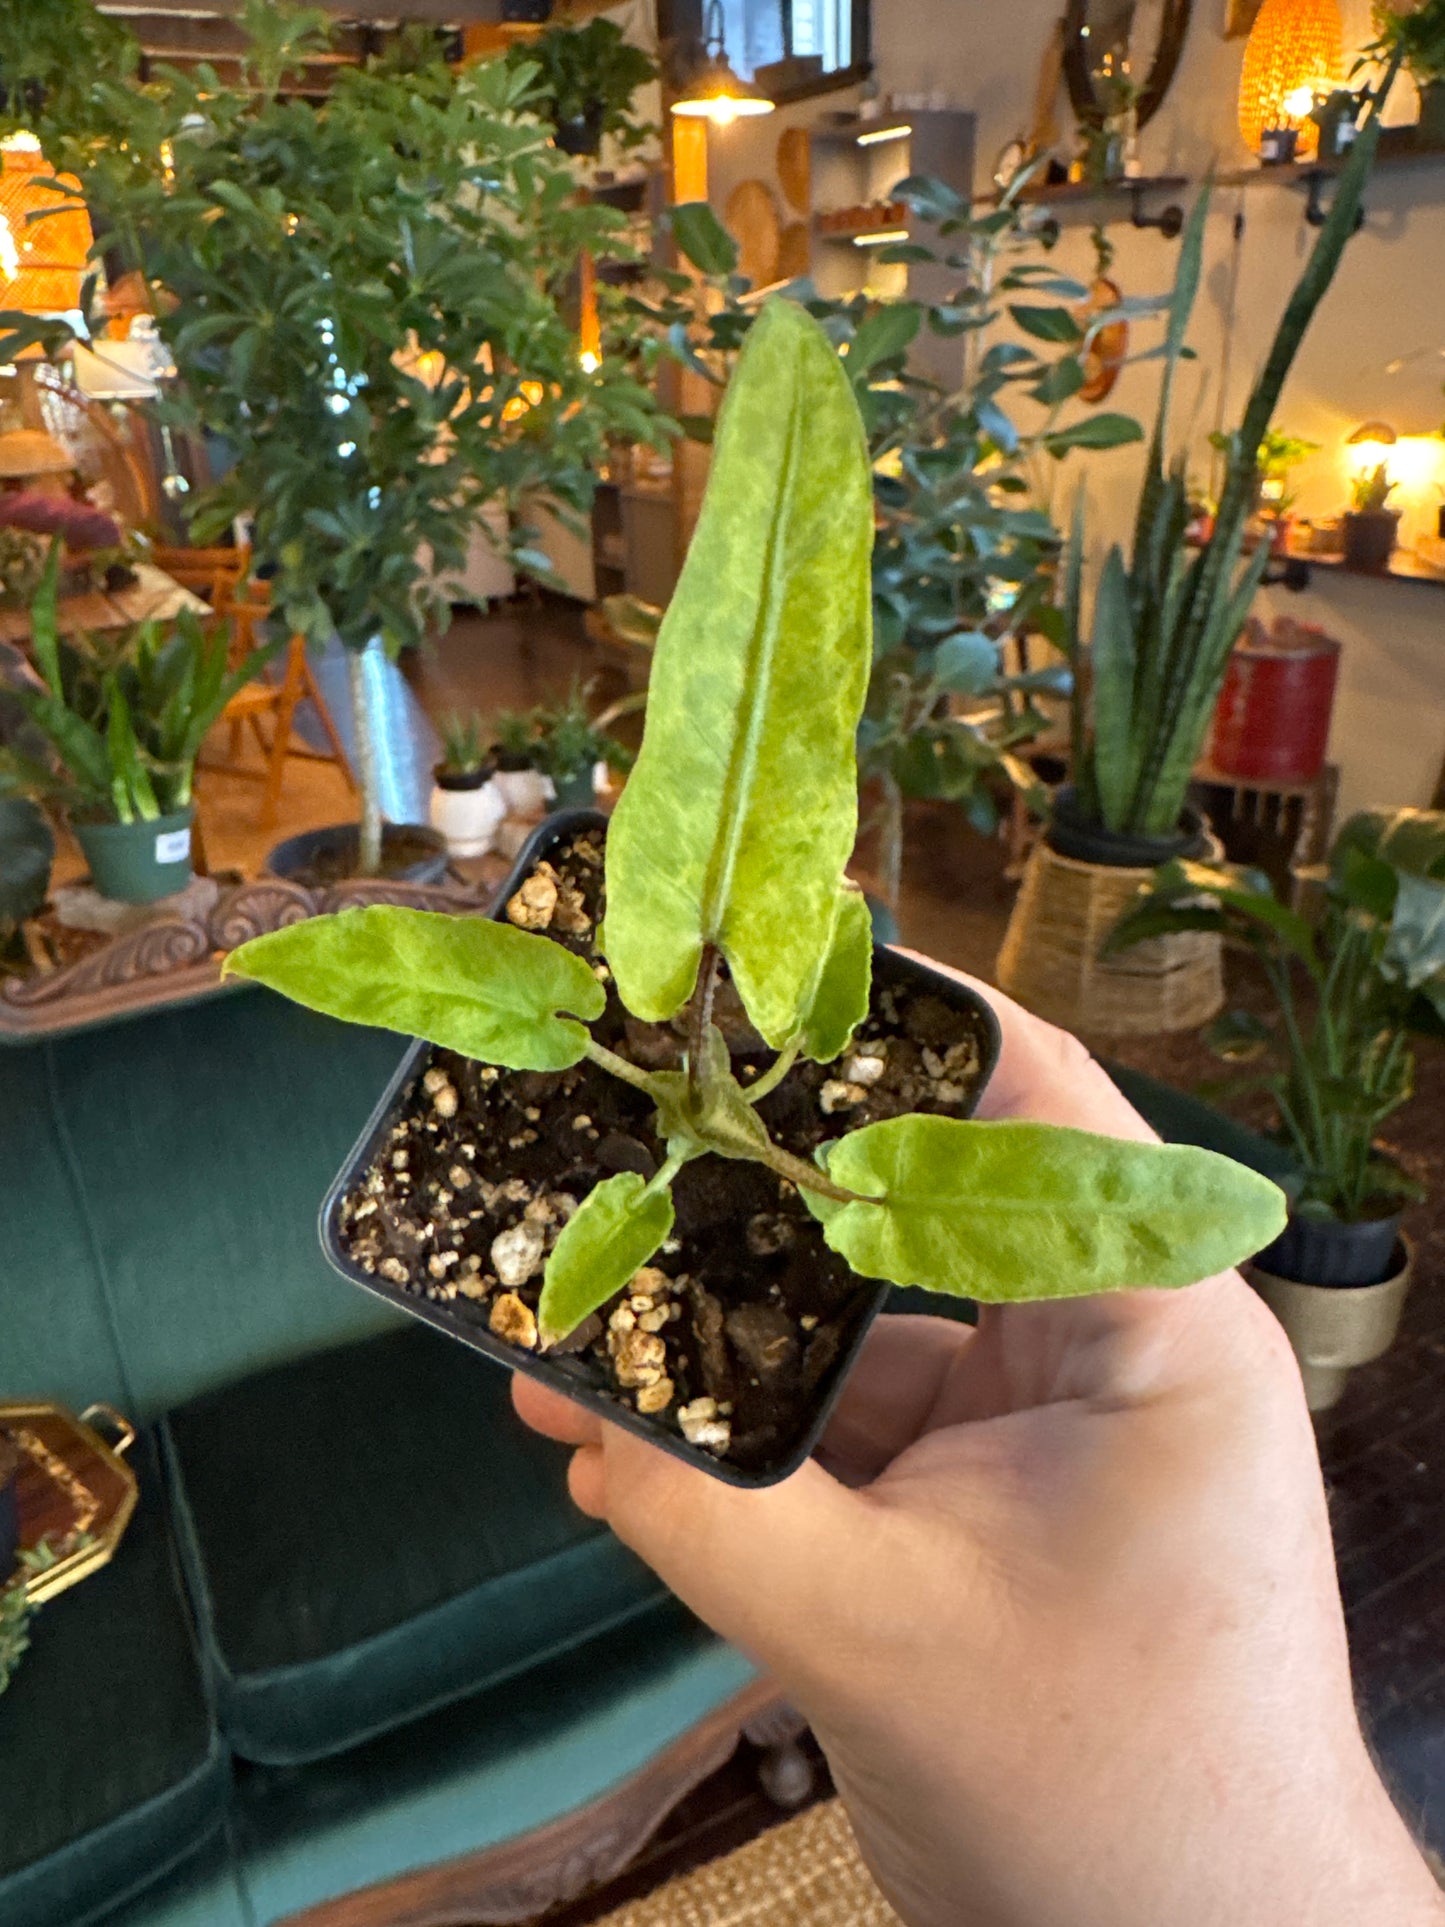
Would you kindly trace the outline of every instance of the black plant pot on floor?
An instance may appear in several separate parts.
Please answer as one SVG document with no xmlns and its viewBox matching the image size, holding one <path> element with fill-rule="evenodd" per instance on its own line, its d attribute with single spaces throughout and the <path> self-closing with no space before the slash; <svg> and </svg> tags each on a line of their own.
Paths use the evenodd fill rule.
<svg viewBox="0 0 1445 1927">
<path fill-rule="evenodd" d="M 1169 836 L 1149 836 L 1111 831 L 1082 811 L 1076 789 L 1070 784 L 1057 791 L 1052 800 L 1049 825 L 1045 835 L 1048 846 L 1058 854 L 1077 861 L 1117 868 L 1153 869 L 1176 858 L 1196 858 L 1208 849 L 1208 832 L 1202 813 L 1192 806 L 1186 806 L 1179 829 Z"/>
<path fill-rule="evenodd" d="M 418 1084 L 433 1061 L 433 1047 L 419 1040 L 407 1053 L 321 1208 L 320 1233 L 326 1256 L 343 1276 L 510 1370 L 520 1371 L 725 1482 L 748 1487 L 765 1487 L 789 1476 L 813 1451 L 874 1318 L 887 1298 L 887 1286 L 857 1277 L 843 1307 L 829 1312 L 838 1343 L 816 1375 L 802 1374 L 807 1388 L 796 1429 L 764 1454 L 739 1464 L 688 1442 L 667 1418 L 644 1415 L 616 1389 L 593 1355 L 559 1349 L 545 1355 L 514 1346 L 493 1333 L 485 1302 L 425 1295 L 431 1271 L 415 1259 L 415 1283 L 392 1281 L 353 1255 L 354 1227 L 364 1221 L 355 1201 L 363 1181 L 392 1162 L 383 1156 L 399 1121 L 415 1112 Z M 875 950 L 875 983 L 926 996 L 967 1020 L 964 1027 L 976 1045 L 978 1070 L 966 1107 L 971 1112 L 995 1065 L 999 1046 L 998 1024 L 989 1005 L 956 981 L 886 949 Z M 593 809 L 560 813 L 543 824 L 525 846 L 499 899 L 497 917 L 539 861 L 560 863 L 580 833 L 605 832 L 606 818 Z M 723 1217 L 707 1230 L 692 1230 L 692 1257 L 685 1246 L 676 1261 L 690 1272 L 705 1267 L 708 1248 L 724 1253 L 736 1271 L 738 1252 L 756 1249 L 746 1237 L 755 1221 Z M 816 1240 L 818 1263 L 837 1264 L 812 1219 L 792 1223 L 787 1242 L 772 1249 L 796 1254 L 787 1264 L 802 1264 Z M 528 1115 L 546 1140 L 551 1120 L 537 1111 L 548 1104 L 543 1078 L 532 1076 Z M 475 1178 L 501 1175 L 502 1166 L 486 1164 L 486 1135 L 472 1126 Z M 410 1168 L 429 1198 L 423 1166 L 427 1156 L 453 1156 L 434 1136 L 435 1154 L 423 1149 Z M 769 1256 L 743 1259 L 743 1271 L 762 1273 Z M 368 1218 L 380 1210 L 375 1192 L 368 1192 L 361 1206 Z M 481 1190 L 469 1172 L 460 1194 L 469 1198 Z M 719 1329 L 710 1342 L 727 1343 Z M 584 1128 L 594 1120 L 578 1110 Z M 608 1141 L 628 1146 L 630 1137 Z"/>
<path fill-rule="evenodd" d="M 1283 1234 L 1253 1260 L 1260 1269 L 1282 1279 L 1320 1287 L 1353 1288 L 1377 1285 L 1392 1274 L 1402 1214 L 1398 1209 L 1391 1214 L 1351 1223 L 1292 1214 Z"/>
</svg>

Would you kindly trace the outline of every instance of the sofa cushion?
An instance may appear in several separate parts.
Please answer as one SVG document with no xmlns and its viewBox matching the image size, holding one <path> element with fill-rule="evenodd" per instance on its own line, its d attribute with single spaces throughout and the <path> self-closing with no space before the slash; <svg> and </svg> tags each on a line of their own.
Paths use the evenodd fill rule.
<svg viewBox="0 0 1445 1927">
<path fill-rule="evenodd" d="M 7 1927 L 78 1927 L 193 1854 L 201 1841 L 221 1827 L 229 1791 L 229 1766 L 211 1719 L 163 1505 L 157 1457 L 137 1446 L 142 1497 L 112 1564 L 44 1607 L 32 1624 L 32 1645 L 0 1702 L 0 1915 Z"/>
<path fill-rule="evenodd" d="M 235 1752 L 251 1760 L 282 1765 L 326 1756 L 549 1658 L 656 1601 L 662 1587 L 609 1533 L 578 1515 L 565 1490 L 566 1455 L 523 1428 L 511 1410 L 507 1374 L 432 1331 L 414 1327 L 272 1370 L 196 1401 L 167 1418 L 179 1517 L 222 1725 Z"/>
</svg>

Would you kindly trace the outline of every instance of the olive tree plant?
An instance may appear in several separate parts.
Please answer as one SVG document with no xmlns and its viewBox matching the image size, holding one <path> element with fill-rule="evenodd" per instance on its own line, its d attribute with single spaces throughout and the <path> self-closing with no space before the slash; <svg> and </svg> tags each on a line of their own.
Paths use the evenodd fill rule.
<svg viewBox="0 0 1445 1927">
<path fill-rule="evenodd" d="M 684 1022 L 686 1068 L 652 1072 L 601 1042 L 588 1027 L 603 1016 L 608 994 L 587 961 L 550 939 L 502 923 L 377 907 L 314 920 L 254 940 L 231 955 L 229 969 L 340 1018 L 408 1031 L 494 1065 L 558 1072 L 587 1059 L 648 1095 L 667 1156 L 653 1178 L 626 1171 L 597 1184 L 565 1226 L 548 1261 L 538 1319 L 544 1343 L 559 1342 L 648 1262 L 673 1231 L 672 1179 L 703 1155 L 758 1162 L 795 1184 L 833 1247 L 859 1275 L 994 1301 L 1189 1283 L 1258 1250 L 1284 1223 L 1283 1195 L 1261 1177 L 1202 1149 L 1117 1141 L 1025 1121 L 985 1123 L 914 1114 L 867 1125 L 825 1146 L 812 1164 L 772 1140 L 756 1108 L 801 1058 L 831 1062 L 869 1011 L 872 949 L 866 905 L 843 878 L 858 820 L 854 743 L 870 673 L 873 504 L 867 445 L 853 389 L 827 336 L 799 305 L 771 301 L 750 331 L 720 417 L 711 482 L 682 578 L 658 639 L 642 750 L 607 837 L 604 950 L 624 1008 L 643 1023 Z M 738 1082 L 712 1007 L 723 967 L 776 1060 L 747 1087 Z"/>
<path fill-rule="evenodd" d="M 99 225 L 130 248 L 153 291 L 160 330 L 176 366 L 174 412 L 224 439 L 234 466 L 192 513 L 197 538 L 215 538 L 244 514 L 282 621 L 314 640 L 337 635 L 350 653 L 363 795 L 362 870 L 377 868 L 381 828 L 361 654 L 377 639 L 392 653 L 418 640 L 443 608 L 435 581 L 460 564 L 481 506 L 544 492 L 566 509 L 585 508 L 608 436 L 655 437 L 658 419 L 648 394 L 615 360 L 584 370 L 567 296 L 581 250 L 608 246 L 621 217 L 579 199 L 570 167 L 528 107 L 533 71 L 504 61 L 452 69 L 432 37 L 410 37 L 362 68 L 341 68 L 321 101 L 283 91 L 285 73 L 327 47 L 325 15 L 248 0 L 241 17 L 250 41 L 241 87 L 225 87 L 210 70 L 159 72 L 144 89 L 98 79 L 54 145 L 96 203 Z M 549 561 L 523 531 L 512 551 L 520 567 L 545 573 Z"/>
</svg>

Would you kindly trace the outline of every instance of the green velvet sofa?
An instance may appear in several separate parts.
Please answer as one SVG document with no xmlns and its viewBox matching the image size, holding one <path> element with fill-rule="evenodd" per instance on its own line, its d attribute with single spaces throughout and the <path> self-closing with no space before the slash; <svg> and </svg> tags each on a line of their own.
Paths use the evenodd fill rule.
<svg viewBox="0 0 1445 1927">
<path fill-rule="evenodd" d="M 17 1927 L 262 1927 L 297 1914 L 324 1927 L 328 1901 L 364 1886 L 432 1879 L 426 1894 L 406 1890 L 406 1919 L 517 1919 L 618 1866 L 674 1801 L 730 1751 L 741 1728 L 784 1740 L 789 1730 L 743 1658 L 712 1637 L 629 1554 L 567 1503 L 563 1455 L 514 1421 L 504 1375 L 333 1277 L 316 1243 L 316 1205 L 399 1057 L 401 1040 L 331 1024 L 259 990 L 244 988 L 55 1040 L 0 1047 L 0 1399 L 108 1400 L 135 1420 L 142 1503 L 115 1561 L 41 1612 L 30 1653 L 0 1704 L 0 1923 Z M 1190 1099 L 1120 1074 L 1161 1130 L 1251 1157 L 1260 1147 Z"/>
<path fill-rule="evenodd" d="M 319 1255 L 316 1206 L 400 1054 L 400 1040 L 330 1024 L 262 992 L 244 989 L 75 1035 L 0 1049 L 0 1399 L 54 1398 L 76 1410 L 101 1398 L 134 1418 L 142 1502 L 114 1563 L 39 1614 L 31 1651 L 0 1702 L 0 1920 L 8 1927 L 263 1927 L 352 1890 L 479 1854 L 498 1843 L 563 1829 L 508 1879 L 508 1892 L 534 1879 L 538 1908 L 625 1853 L 663 1793 L 618 1806 L 623 1791 L 672 1758 L 676 1798 L 726 1744 L 728 1715 L 763 1703 L 747 1663 L 702 1629 L 636 1560 L 568 1504 L 562 1455 L 513 1420 L 504 1376 L 334 1278 Z M 599 1835 L 564 1817 L 587 1809 L 607 1819 Z"/>
</svg>

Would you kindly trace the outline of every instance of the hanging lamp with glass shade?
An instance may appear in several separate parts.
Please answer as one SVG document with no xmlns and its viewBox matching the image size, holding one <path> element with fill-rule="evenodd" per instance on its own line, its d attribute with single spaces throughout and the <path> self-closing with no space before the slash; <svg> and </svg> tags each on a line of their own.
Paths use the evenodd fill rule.
<svg viewBox="0 0 1445 1927">
<path fill-rule="evenodd" d="M 737 75 L 727 58 L 722 0 L 709 0 L 705 18 L 703 61 L 670 108 L 675 115 L 710 119 L 715 125 L 726 125 L 739 118 L 762 115 L 774 111 L 775 104 L 762 90 Z"/>
<path fill-rule="evenodd" d="M 1312 153 L 1319 129 L 1309 118 L 1316 97 L 1330 94 L 1340 83 L 1344 69 L 1343 26 L 1338 0 L 1264 0 L 1250 33 L 1244 53 L 1238 104 L 1239 128 L 1251 151 L 1259 152 L 1266 130 L 1289 129 L 1298 132 L 1300 154 Z"/>
</svg>

